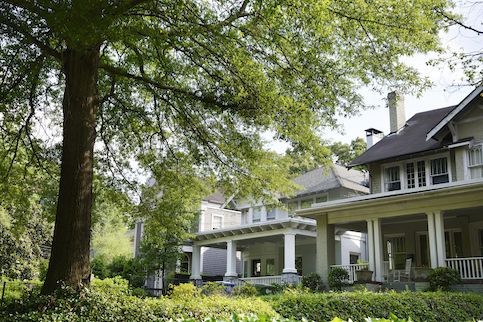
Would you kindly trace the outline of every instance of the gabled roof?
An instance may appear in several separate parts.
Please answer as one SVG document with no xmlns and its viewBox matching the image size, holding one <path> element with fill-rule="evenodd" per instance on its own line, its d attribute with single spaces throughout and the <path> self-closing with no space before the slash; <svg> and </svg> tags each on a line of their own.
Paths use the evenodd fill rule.
<svg viewBox="0 0 483 322">
<path fill-rule="evenodd" d="M 443 142 L 432 139 L 426 141 L 426 135 L 450 113 L 455 109 L 455 106 L 448 107 L 417 113 L 407 121 L 404 127 L 398 132 L 389 134 L 382 139 L 349 164 L 350 167 L 367 164 L 378 161 L 433 150 L 439 149 L 443 147 Z"/>
<path fill-rule="evenodd" d="M 351 170 L 339 165 L 335 164 L 329 167 L 321 167 L 310 171 L 293 179 L 293 182 L 303 187 L 303 189 L 297 192 L 297 196 L 320 192 L 336 188 L 343 187 L 362 192 L 369 193 L 369 189 L 364 186 L 366 179 L 363 173 L 359 171 L 350 169 Z"/>
<path fill-rule="evenodd" d="M 226 200 L 223 194 L 218 190 L 215 191 L 215 192 L 208 196 L 202 199 L 205 201 L 222 205 L 224 204 Z"/>
<path fill-rule="evenodd" d="M 450 122 L 463 113 L 468 109 L 471 102 L 479 97 L 483 90 L 483 85 L 481 85 L 476 88 L 466 97 L 449 113 L 429 131 L 426 136 L 426 141 L 433 139 L 435 135 L 436 135 Z"/>
</svg>

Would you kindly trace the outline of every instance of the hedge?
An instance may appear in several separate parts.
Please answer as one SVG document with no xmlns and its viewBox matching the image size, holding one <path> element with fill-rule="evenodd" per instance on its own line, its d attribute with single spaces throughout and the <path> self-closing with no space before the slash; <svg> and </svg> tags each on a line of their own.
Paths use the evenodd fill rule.
<svg viewBox="0 0 483 322">
<path fill-rule="evenodd" d="M 397 293 L 393 292 L 381 293 L 363 292 L 341 293 L 286 293 L 282 295 L 276 295 L 266 298 L 277 312 L 284 317 L 299 320 L 303 318 L 316 321 L 331 321 L 335 316 L 345 320 L 364 321 L 366 317 L 388 318 L 392 313 L 399 317 L 410 318 L 414 321 L 470 321 L 483 318 L 483 296 L 477 294 L 465 293 L 435 292 L 409 292 Z"/>
<path fill-rule="evenodd" d="M 63 322 L 72 321 L 95 322 L 105 322 L 128 321 L 136 322 L 155 321 L 165 321 L 183 319 L 200 321 L 211 318 L 219 320 L 228 320 L 234 314 L 256 314 L 264 318 L 273 318 L 279 316 L 268 303 L 259 298 L 230 298 L 226 296 L 215 295 L 211 296 L 197 296 L 181 298 L 148 298 L 142 299 L 131 295 L 127 287 L 123 284 L 122 280 L 116 281 L 111 280 L 106 284 L 98 284 L 89 289 L 84 289 L 80 294 L 68 288 L 64 288 L 55 296 L 34 296 L 10 305 L 0 312 L 0 321 Z M 107 287 L 109 283 L 114 284 L 112 288 Z"/>
</svg>

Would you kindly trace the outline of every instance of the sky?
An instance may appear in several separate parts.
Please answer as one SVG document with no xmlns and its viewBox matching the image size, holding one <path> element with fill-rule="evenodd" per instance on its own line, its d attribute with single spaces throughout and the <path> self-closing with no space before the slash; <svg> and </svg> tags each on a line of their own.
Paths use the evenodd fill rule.
<svg viewBox="0 0 483 322">
<path fill-rule="evenodd" d="M 453 72 L 443 66 L 433 67 L 426 64 L 430 59 L 438 58 L 437 54 L 418 55 L 405 58 L 407 64 L 417 69 L 423 77 L 428 77 L 434 85 L 423 92 L 421 96 L 409 95 L 404 95 L 406 115 L 407 120 L 416 113 L 457 104 L 472 91 L 473 87 L 461 86 L 463 75 L 462 71 Z M 368 90 L 360 91 L 368 106 L 374 106 L 374 108 L 362 111 L 360 115 L 354 116 L 348 119 L 340 118 L 341 132 L 327 131 L 323 134 L 325 139 L 333 142 L 338 141 L 349 143 L 357 137 L 365 138 L 365 129 L 375 128 L 389 134 L 389 112 L 386 106 L 386 99 L 387 93 L 382 94 Z M 473 32 L 455 26 L 450 28 L 448 32 L 440 34 L 442 45 L 450 51 L 463 51 L 467 52 L 476 50 L 483 51 L 483 35 L 478 36 Z M 455 11 L 464 17 L 465 22 L 482 30 L 483 5 L 472 1 L 458 1 Z M 273 142 L 268 147 L 282 154 L 288 146 L 282 142 Z"/>
</svg>

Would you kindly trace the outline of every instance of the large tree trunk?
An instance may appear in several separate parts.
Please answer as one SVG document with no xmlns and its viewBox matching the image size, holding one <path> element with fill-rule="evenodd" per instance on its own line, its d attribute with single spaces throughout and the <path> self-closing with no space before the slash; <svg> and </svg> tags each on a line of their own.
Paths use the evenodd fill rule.
<svg viewBox="0 0 483 322">
<path fill-rule="evenodd" d="M 60 283 L 76 287 L 88 282 L 90 274 L 90 246 L 92 195 L 93 167 L 93 151 L 96 134 L 96 111 L 99 103 L 98 98 L 97 82 L 99 58 L 99 45 L 84 49 L 67 49 L 63 54 L 63 69 L 66 79 L 63 103 L 63 140 L 61 174 L 52 250 L 47 274 L 42 293 L 47 294 L 57 289 Z"/>
</svg>

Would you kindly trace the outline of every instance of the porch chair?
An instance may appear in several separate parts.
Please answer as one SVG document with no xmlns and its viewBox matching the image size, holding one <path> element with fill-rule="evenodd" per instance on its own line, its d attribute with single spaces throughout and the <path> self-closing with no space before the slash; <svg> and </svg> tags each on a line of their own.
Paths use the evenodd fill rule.
<svg viewBox="0 0 483 322">
<path fill-rule="evenodd" d="M 412 264 L 412 259 L 410 258 L 408 259 L 406 259 L 405 269 L 403 270 L 394 270 L 394 281 L 397 282 L 401 282 L 401 278 L 406 278 L 408 282 L 409 281 L 410 281 L 411 268 Z"/>
</svg>

